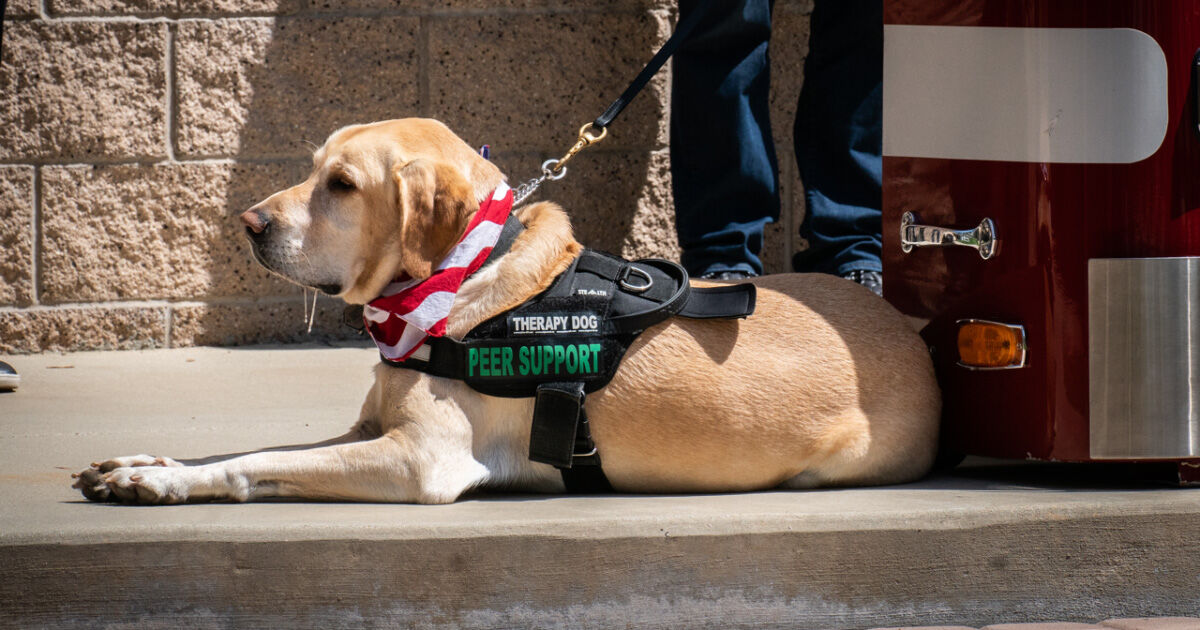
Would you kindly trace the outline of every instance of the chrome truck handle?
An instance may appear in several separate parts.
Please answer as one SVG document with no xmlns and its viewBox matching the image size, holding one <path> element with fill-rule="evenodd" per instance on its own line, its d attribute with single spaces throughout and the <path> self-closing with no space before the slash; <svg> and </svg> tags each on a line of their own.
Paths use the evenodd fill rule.
<svg viewBox="0 0 1200 630">
<path fill-rule="evenodd" d="M 990 259 L 997 252 L 999 243 L 993 221 L 989 218 L 984 218 L 977 228 L 966 230 L 955 230 L 934 226 L 917 224 L 915 214 L 910 211 L 903 213 L 900 226 L 901 248 L 904 253 L 909 253 L 916 247 L 939 246 L 963 246 L 975 248 L 983 260 Z"/>
</svg>

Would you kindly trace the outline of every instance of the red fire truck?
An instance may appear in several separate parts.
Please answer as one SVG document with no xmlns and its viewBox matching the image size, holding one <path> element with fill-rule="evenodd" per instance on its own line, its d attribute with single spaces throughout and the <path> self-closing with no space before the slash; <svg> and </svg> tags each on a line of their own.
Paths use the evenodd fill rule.
<svg viewBox="0 0 1200 630">
<path fill-rule="evenodd" d="M 964 454 L 1057 461 L 1177 461 L 1182 482 L 1200 482 L 1200 100 L 1200 3 L 1163 0 L 885 0 L 883 167 L 885 297 L 905 314 L 928 321 L 922 333 L 931 348 L 944 394 L 943 447 Z"/>
</svg>

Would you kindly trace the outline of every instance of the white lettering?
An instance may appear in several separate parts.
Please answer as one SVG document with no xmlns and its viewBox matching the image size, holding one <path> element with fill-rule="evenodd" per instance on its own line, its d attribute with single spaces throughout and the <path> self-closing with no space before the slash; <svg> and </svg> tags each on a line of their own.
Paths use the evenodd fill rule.
<svg viewBox="0 0 1200 630">
<path fill-rule="evenodd" d="M 596 332 L 599 328 L 599 316 L 595 314 L 582 314 L 578 315 L 547 315 L 511 316 L 509 320 L 510 334 L 535 334 Z"/>
</svg>

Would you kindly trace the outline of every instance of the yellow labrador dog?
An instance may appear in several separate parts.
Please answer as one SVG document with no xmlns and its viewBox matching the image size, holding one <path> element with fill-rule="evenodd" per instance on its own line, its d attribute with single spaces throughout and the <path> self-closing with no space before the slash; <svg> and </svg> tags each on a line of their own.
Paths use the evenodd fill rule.
<svg viewBox="0 0 1200 630">
<path fill-rule="evenodd" d="M 592 435 L 603 456 L 603 469 L 615 490 L 632 492 L 716 492 L 897 483 L 916 479 L 928 471 L 935 453 L 940 396 L 926 347 L 901 314 L 860 285 L 829 275 L 787 274 L 757 278 L 757 311 L 741 321 L 671 318 L 644 331 L 628 350 L 612 382 L 586 399 Z M 356 425 L 346 435 L 320 444 L 214 458 L 194 466 L 147 455 L 112 458 L 78 474 L 75 486 L 90 498 L 149 503 L 289 497 L 390 502 L 448 503 L 474 487 L 553 492 L 565 489 L 557 469 L 528 459 L 533 399 L 487 397 L 460 381 L 380 364 Z M 506 177 L 438 121 L 406 119 L 344 128 L 334 133 L 314 155 L 314 167 L 306 182 L 273 195 L 243 214 L 258 261 L 293 283 L 317 288 L 357 305 L 373 300 L 397 276 L 428 277 L 455 243 L 482 202 Z M 565 212 L 555 203 L 537 202 L 515 209 L 525 229 L 507 252 L 464 281 L 447 320 L 447 335 L 458 339 L 484 321 L 544 291 L 580 252 Z"/>
</svg>

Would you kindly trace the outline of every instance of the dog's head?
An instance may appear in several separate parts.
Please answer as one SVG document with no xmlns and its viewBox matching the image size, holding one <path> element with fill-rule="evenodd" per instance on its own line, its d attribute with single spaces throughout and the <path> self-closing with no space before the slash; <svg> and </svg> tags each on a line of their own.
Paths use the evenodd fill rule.
<svg viewBox="0 0 1200 630">
<path fill-rule="evenodd" d="M 295 283 L 338 296 L 351 303 L 364 303 L 376 297 L 388 282 L 403 272 L 414 278 L 428 277 L 461 235 L 480 202 L 505 179 L 499 171 L 441 123 L 426 119 L 404 119 L 343 128 L 332 134 L 313 156 L 313 171 L 303 183 L 277 193 L 240 215 L 256 259 L 266 268 Z"/>
</svg>

